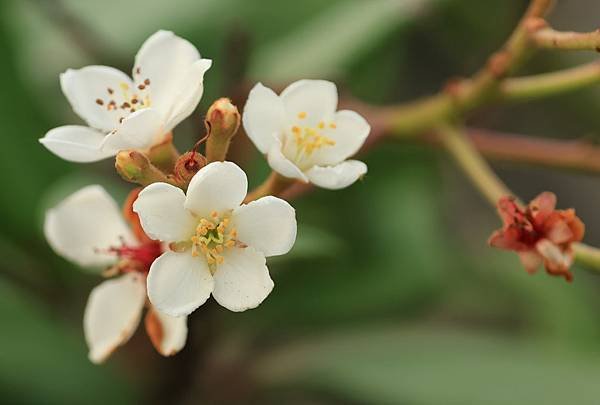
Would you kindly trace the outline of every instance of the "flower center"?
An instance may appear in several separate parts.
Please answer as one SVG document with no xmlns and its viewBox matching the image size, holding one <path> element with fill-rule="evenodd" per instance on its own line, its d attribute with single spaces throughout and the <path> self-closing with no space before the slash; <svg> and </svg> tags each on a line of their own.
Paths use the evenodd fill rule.
<svg viewBox="0 0 600 405">
<path fill-rule="evenodd" d="M 237 232 L 235 228 L 230 228 L 230 212 L 220 216 L 216 211 L 212 211 L 209 219 L 203 218 L 199 220 L 195 235 L 191 237 L 192 247 L 192 256 L 204 255 L 209 265 L 220 264 L 224 262 L 223 252 L 227 249 L 229 249 L 241 243 L 236 240 L 237 236 Z"/>
<path fill-rule="evenodd" d="M 120 259 L 119 263 L 114 267 L 121 272 L 133 272 L 148 273 L 151 265 L 163 252 L 160 242 L 154 241 L 149 241 L 136 246 L 129 246 L 123 240 L 121 246 L 115 247 L 110 247 L 108 250 L 109 253 L 114 254 Z"/>
<path fill-rule="evenodd" d="M 107 97 L 98 97 L 95 101 L 99 107 L 115 114 L 117 120 L 120 123 L 130 114 L 134 112 L 151 106 L 151 99 L 149 89 L 151 81 L 147 78 L 142 78 L 140 67 L 135 69 L 134 77 L 135 83 L 133 89 L 128 83 L 124 82 L 119 83 L 118 88 L 106 87 Z"/>
<path fill-rule="evenodd" d="M 325 147 L 329 147 L 337 144 L 334 140 L 323 134 L 323 130 L 327 127 L 334 130 L 337 126 L 332 122 L 328 124 L 321 120 L 316 127 L 299 125 L 292 125 L 291 130 L 292 138 L 289 146 L 293 146 L 293 153 L 289 154 L 296 164 L 301 167 L 306 166 L 311 166 L 309 161 L 313 153 Z M 307 118 L 307 112 L 300 112 L 297 117 L 301 121 Z"/>
</svg>

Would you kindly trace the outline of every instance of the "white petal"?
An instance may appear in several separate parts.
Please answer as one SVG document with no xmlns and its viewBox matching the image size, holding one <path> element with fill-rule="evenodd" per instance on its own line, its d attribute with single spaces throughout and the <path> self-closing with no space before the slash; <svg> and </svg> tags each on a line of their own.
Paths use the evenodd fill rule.
<svg viewBox="0 0 600 405">
<path fill-rule="evenodd" d="M 301 80 L 291 84 L 280 94 L 289 120 L 300 122 L 305 126 L 315 126 L 321 120 L 334 114 L 337 108 L 338 97 L 337 93 L 337 89 L 334 83 L 323 80 Z M 306 117 L 299 120 L 299 113 L 306 113 Z"/>
<path fill-rule="evenodd" d="M 214 162 L 205 166 L 196 173 L 190 182 L 187 192 L 187 197 L 185 203 L 186 208 L 201 217 L 207 217 L 213 211 L 220 213 L 227 210 L 235 208 L 241 204 L 245 197 L 247 192 L 247 179 L 246 175 L 242 169 L 234 163 L 230 162 Z"/>
<path fill-rule="evenodd" d="M 267 153 L 274 140 L 274 136 L 278 136 L 283 130 L 285 123 L 285 113 L 281 99 L 270 89 L 258 82 L 250 92 L 243 113 L 243 123 L 246 133 L 258 149 L 263 153 Z"/>
<path fill-rule="evenodd" d="M 44 228 L 45 235 L 50 245 L 57 253 L 81 266 L 104 266 L 114 263 L 116 259 L 114 255 L 106 253 L 105 250 L 112 246 L 120 246 L 122 237 L 129 243 L 136 243 L 130 230 L 124 221 L 119 208 L 116 203 L 101 186 L 93 185 L 84 188 L 71 195 L 46 213 Z"/>
<path fill-rule="evenodd" d="M 93 289 L 89 297 L 84 316 L 84 331 L 89 350 L 89 359 L 95 363 L 101 363 L 119 346 L 127 342 L 137 327 L 139 323 L 146 296 L 143 276 L 136 273 L 129 273 L 118 278 L 106 281 Z"/>
<path fill-rule="evenodd" d="M 208 266 L 203 257 L 193 257 L 190 251 L 178 253 L 168 251 L 153 262 L 147 280 L 148 297 L 156 309 L 169 315 L 175 317 L 189 314 L 205 302 L 213 290 L 214 282 Z"/>
<path fill-rule="evenodd" d="M 188 240 L 194 233 L 196 222 L 192 214 L 184 208 L 185 196 L 184 192 L 177 187 L 166 183 L 153 183 L 142 190 L 133 205 L 133 211 L 139 215 L 140 221 L 145 233 L 152 239 L 170 242 Z"/>
<path fill-rule="evenodd" d="M 292 248 L 296 238 L 297 227 L 294 208 L 287 202 L 279 198 L 271 196 L 267 196 L 241 206 L 235 209 L 232 216 L 232 225 L 237 231 L 239 240 L 244 243 L 263 253 L 266 257 L 285 254 Z"/>
<path fill-rule="evenodd" d="M 344 188 L 354 183 L 359 178 L 367 172 L 367 166 L 362 162 L 354 160 L 347 160 L 335 166 L 315 166 L 308 170 L 306 174 L 312 184 L 327 189 L 339 189 Z"/>
<path fill-rule="evenodd" d="M 273 170 L 285 177 L 298 179 L 304 182 L 308 182 L 307 178 L 299 167 L 298 167 L 291 161 L 285 157 L 282 151 L 282 144 L 276 137 L 270 148 L 267 155 L 267 159 L 270 166 Z"/>
<path fill-rule="evenodd" d="M 226 251 L 224 262 L 218 266 L 214 276 L 215 282 L 213 296 L 219 304 L 232 311 L 238 312 L 257 307 L 270 293 L 274 286 L 265 263 L 265 256 L 249 246 L 245 248 L 236 248 Z"/>
<path fill-rule="evenodd" d="M 188 331 L 187 324 L 187 316 L 173 317 L 163 313 L 155 309 L 151 306 L 145 318 L 145 324 L 146 330 L 156 350 L 164 356 L 172 356 L 181 350 L 185 345 Z"/>
<path fill-rule="evenodd" d="M 177 97 L 187 85 L 185 81 L 189 69 L 192 64 L 201 58 L 196 48 L 188 41 L 177 36 L 173 32 L 161 30 L 149 37 L 141 47 L 136 56 L 133 74 L 136 83 L 141 83 L 147 78 L 150 82 L 147 91 L 149 92 L 153 108 L 158 109 L 163 119 L 167 118 L 173 107 L 178 102 Z"/>
<path fill-rule="evenodd" d="M 104 134 L 89 127 L 70 125 L 55 128 L 47 132 L 45 136 L 39 140 L 46 148 L 56 155 L 66 160 L 74 162 L 91 162 L 98 161 L 113 156 L 112 151 L 102 151 L 101 145 L 105 138 Z"/>
<path fill-rule="evenodd" d="M 114 131 L 106 136 L 102 145 L 102 149 L 106 151 L 111 151 L 116 154 L 119 151 L 131 149 L 145 149 L 150 147 L 159 141 L 164 132 L 163 129 L 163 123 L 160 116 L 154 108 L 145 108 L 132 113 L 123 120 Z"/>
<path fill-rule="evenodd" d="M 322 134 L 334 141 L 335 145 L 323 147 L 317 151 L 314 160 L 315 164 L 324 166 L 337 164 L 347 159 L 355 154 L 361 148 L 368 136 L 370 131 L 370 126 L 365 119 L 354 111 L 343 110 L 335 113 L 333 120 L 336 128 L 332 128 L 327 122 Z"/>
<path fill-rule="evenodd" d="M 121 90 L 122 85 L 132 87 L 132 81 L 126 74 L 114 68 L 105 66 L 88 66 L 77 70 L 70 69 L 60 75 L 61 88 L 71 105 L 74 111 L 92 127 L 109 132 L 117 126 L 121 114 L 117 109 L 111 111 L 107 108 L 109 100 L 122 101 Z M 97 104 L 97 100 L 102 100 L 102 105 Z M 109 89 L 113 91 L 113 95 L 109 93 Z"/>
<path fill-rule="evenodd" d="M 176 101 L 166 120 L 165 128 L 165 132 L 169 131 L 186 118 L 195 110 L 203 94 L 204 87 L 203 84 L 204 73 L 212 66 L 212 61 L 208 59 L 200 59 L 192 64 L 184 81 L 186 85 L 176 97 Z"/>
</svg>

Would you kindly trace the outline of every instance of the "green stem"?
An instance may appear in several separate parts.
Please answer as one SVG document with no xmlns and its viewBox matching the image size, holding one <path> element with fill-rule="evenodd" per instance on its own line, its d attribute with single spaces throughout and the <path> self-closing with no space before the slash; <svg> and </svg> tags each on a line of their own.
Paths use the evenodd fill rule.
<svg viewBox="0 0 600 405">
<path fill-rule="evenodd" d="M 573 68 L 555 72 L 506 80 L 501 84 L 499 98 L 504 101 L 521 101 L 541 98 L 561 94 L 583 88 L 600 83 L 600 62 L 594 62 Z"/>
<path fill-rule="evenodd" d="M 443 125 L 438 128 L 438 134 L 441 141 L 463 171 L 483 195 L 485 196 L 492 206 L 495 206 L 500 198 L 504 196 L 513 195 L 508 188 L 497 176 L 483 158 L 477 151 L 464 132 L 450 125 Z"/>
<path fill-rule="evenodd" d="M 596 51 L 600 50 L 600 31 L 597 30 L 592 32 L 585 33 L 571 32 L 563 32 L 555 30 L 549 27 L 545 27 L 530 33 L 531 40 L 540 48 L 558 49 L 565 50 L 589 50 Z"/>
<path fill-rule="evenodd" d="M 600 83 L 600 63 L 594 62 L 588 64 L 556 72 L 502 80 L 492 94 L 485 99 L 477 99 L 481 104 L 473 103 L 474 98 L 454 98 L 449 94 L 444 92 L 413 102 L 388 109 L 385 119 L 394 135 L 402 137 L 409 137 L 416 136 L 435 127 L 442 122 L 447 121 L 462 113 L 468 112 L 485 104 L 496 101 L 515 102 L 536 99 L 565 93 L 581 89 L 594 84 Z M 466 92 L 472 94 L 472 84 L 466 81 L 458 86 L 470 88 Z"/>
<path fill-rule="evenodd" d="M 596 271 L 600 271 L 600 249 L 593 247 L 583 243 L 576 243 L 572 245 L 576 261 L 586 266 L 586 268 L 592 269 Z"/>
</svg>

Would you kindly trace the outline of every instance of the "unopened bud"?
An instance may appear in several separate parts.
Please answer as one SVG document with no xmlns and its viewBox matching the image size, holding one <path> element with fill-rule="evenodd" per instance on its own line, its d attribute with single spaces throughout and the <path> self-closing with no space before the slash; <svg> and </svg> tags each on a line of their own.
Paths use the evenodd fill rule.
<svg viewBox="0 0 600 405">
<path fill-rule="evenodd" d="M 186 185 L 190 182 L 192 177 L 203 167 L 206 165 L 206 158 L 201 154 L 194 151 L 184 153 L 184 154 L 179 157 L 175 164 L 174 172 L 174 176 L 177 181 L 179 185 Z"/>
<path fill-rule="evenodd" d="M 212 104 L 207 113 L 205 123 L 209 134 L 206 146 L 206 155 L 208 162 L 219 161 L 224 161 L 232 138 L 236 134 L 240 124 L 240 115 L 236 106 L 232 104 L 228 98 L 220 98 Z"/>
<path fill-rule="evenodd" d="M 148 157 L 139 151 L 132 150 L 130 151 L 121 151 L 116 155 L 115 168 L 124 180 L 144 186 L 156 182 L 168 182 L 167 176 L 157 168 L 149 161 Z"/>
</svg>

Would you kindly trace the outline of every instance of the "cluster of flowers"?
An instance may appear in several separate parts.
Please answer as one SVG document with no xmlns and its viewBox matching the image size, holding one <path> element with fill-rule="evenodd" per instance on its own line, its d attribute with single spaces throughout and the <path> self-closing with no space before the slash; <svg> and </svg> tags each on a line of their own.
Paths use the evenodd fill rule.
<svg viewBox="0 0 600 405">
<path fill-rule="evenodd" d="M 210 108 L 222 123 L 233 121 L 227 139 L 221 139 L 218 125 L 212 126 L 207 143 L 207 160 L 194 150 L 180 156 L 172 147 L 172 130 L 195 110 L 203 94 L 203 76 L 213 62 L 202 57 L 191 43 L 167 31 L 159 31 L 145 41 L 135 58 L 132 77 L 107 66 L 92 66 L 67 71 L 60 76 L 61 88 L 74 110 L 89 126 L 67 125 L 50 130 L 39 142 L 60 158 L 75 162 L 92 162 L 116 156 L 116 167 L 121 176 L 146 187 L 132 190 L 122 209 L 100 185 L 90 185 L 76 192 L 47 212 L 44 230 L 48 242 L 58 254 L 83 267 L 101 269 L 105 277 L 111 277 L 92 290 L 84 314 L 84 330 L 91 361 L 100 363 L 130 338 L 140 322 L 144 307 L 146 331 L 158 352 L 168 357 L 182 349 L 187 339 L 187 316 L 213 296 L 219 304 L 232 311 L 242 311 L 256 307 L 269 295 L 274 285 L 266 265 L 266 257 L 286 254 L 297 239 L 295 211 L 285 200 L 269 195 L 256 199 L 247 196 L 247 177 L 235 163 L 210 158 L 209 146 L 226 146 L 241 120 L 236 108 L 222 98 Z M 337 111 L 337 89 L 333 83 L 319 80 L 301 80 L 290 85 L 279 95 L 258 83 L 249 94 L 242 120 L 245 131 L 278 176 L 332 189 L 348 187 L 368 171 L 365 163 L 347 159 L 358 151 L 370 132 L 369 124 L 354 111 Z"/>
</svg>

